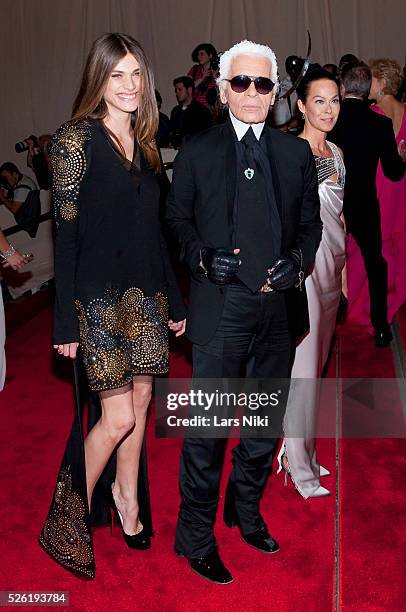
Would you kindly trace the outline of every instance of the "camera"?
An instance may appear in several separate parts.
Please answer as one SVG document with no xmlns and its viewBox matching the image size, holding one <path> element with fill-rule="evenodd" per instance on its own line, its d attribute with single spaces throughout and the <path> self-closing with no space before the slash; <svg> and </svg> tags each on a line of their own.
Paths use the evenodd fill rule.
<svg viewBox="0 0 406 612">
<path fill-rule="evenodd" d="M 29 148 L 28 143 L 27 145 L 27 140 L 32 140 L 33 142 L 33 146 L 37 148 L 39 147 L 39 145 L 37 137 L 33 135 L 31 135 L 24 140 L 16 143 L 15 146 L 15 150 L 17 153 L 21 153 L 28 150 Z"/>
</svg>

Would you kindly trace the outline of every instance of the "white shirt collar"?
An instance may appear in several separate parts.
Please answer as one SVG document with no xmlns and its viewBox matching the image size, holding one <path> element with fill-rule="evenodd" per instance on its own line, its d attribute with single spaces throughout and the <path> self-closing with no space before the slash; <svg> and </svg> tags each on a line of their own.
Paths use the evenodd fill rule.
<svg viewBox="0 0 406 612">
<path fill-rule="evenodd" d="M 265 124 L 264 122 L 252 124 L 248 124 L 243 122 L 235 117 L 229 108 L 229 113 L 231 121 L 237 136 L 238 141 L 241 141 L 244 136 L 251 126 L 256 137 L 258 141 L 259 140 Z"/>
</svg>

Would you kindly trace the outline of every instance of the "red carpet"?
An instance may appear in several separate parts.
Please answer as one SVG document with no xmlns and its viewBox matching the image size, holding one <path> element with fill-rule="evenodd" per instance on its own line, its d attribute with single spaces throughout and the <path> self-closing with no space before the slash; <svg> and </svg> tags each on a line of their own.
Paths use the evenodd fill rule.
<svg viewBox="0 0 406 612">
<path fill-rule="evenodd" d="M 340 514 L 341 526 L 340 564 L 341 568 L 341 610 L 363 612 L 401 611 L 405 609 L 405 531 L 403 525 L 406 507 L 404 480 L 406 461 L 406 439 L 353 439 L 340 441 L 341 466 Z M 391 348 L 376 349 L 372 338 L 366 330 L 361 332 L 355 328 L 347 327 L 340 330 L 341 377 L 396 378 Z M 406 308 L 402 307 L 396 319 L 405 342 L 406 336 Z"/>
<path fill-rule="evenodd" d="M 277 555 L 266 556 L 246 546 L 240 539 L 237 531 L 227 529 L 219 518 L 215 531 L 223 558 L 235 576 L 233 584 L 221 587 L 204 581 L 190 572 L 185 560 L 178 559 L 172 551 L 178 502 L 177 478 L 180 444 L 178 440 L 155 440 L 151 418 L 148 433 L 148 453 L 155 536 L 150 552 L 128 551 L 118 529 L 112 537 L 108 528 L 98 528 L 94 535 L 97 573 L 95 582 L 83 582 L 50 560 L 36 542 L 48 509 L 61 457 L 72 419 L 73 405 L 67 363 L 54 362 L 50 347 L 50 310 L 40 299 L 33 313 L 28 300 L 26 312 L 32 312 L 23 325 L 17 325 L 15 316 L 7 345 L 8 365 L 8 383 L 0 398 L 2 421 L 0 456 L 3 475 L 3 504 L 0 509 L 0 521 L 2 556 L 0 590 L 64 590 L 70 592 L 70 609 L 91 611 L 124 610 L 232 610 L 294 612 L 304 609 L 310 612 L 331 611 L 334 605 L 334 557 L 335 497 L 304 501 L 291 484 L 285 489 L 281 476 L 271 475 L 262 504 L 263 515 L 282 548 Z M 401 451 L 405 451 L 401 441 L 363 441 L 342 442 L 341 607 L 345 610 L 402 610 L 404 600 L 400 596 L 403 546 L 399 543 L 402 512 L 405 496 L 401 487 Z M 323 465 L 333 468 L 335 461 L 334 441 L 320 440 L 317 453 Z M 186 376 L 190 367 L 183 354 L 172 355 L 172 376 Z M 352 364 L 357 358 L 343 339 L 342 369 L 346 358 Z M 382 376 L 382 360 L 391 365 L 390 349 L 379 352 Z M 229 454 L 223 476 L 222 493 L 230 467 Z M 332 475 L 325 484 L 334 492 L 335 483 Z"/>
</svg>

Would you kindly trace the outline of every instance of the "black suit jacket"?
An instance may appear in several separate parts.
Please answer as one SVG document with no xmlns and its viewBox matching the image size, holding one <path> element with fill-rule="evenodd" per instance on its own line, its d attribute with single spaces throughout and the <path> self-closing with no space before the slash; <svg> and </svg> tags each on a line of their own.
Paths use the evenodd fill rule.
<svg viewBox="0 0 406 612">
<path fill-rule="evenodd" d="M 167 222 L 181 244 L 181 257 L 188 265 L 192 273 L 190 297 L 186 332 L 191 341 L 198 344 L 206 344 L 214 334 L 221 316 L 226 288 L 222 288 L 199 276 L 197 272 L 201 247 L 231 247 L 233 211 L 236 183 L 236 165 L 235 135 L 232 125 L 229 121 L 197 135 L 184 145 L 175 160 L 172 184 L 167 206 Z M 273 180 L 276 201 L 282 225 L 282 254 L 293 248 L 301 248 L 303 256 L 303 266 L 306 272 L 311 271 L 321 236 L 320 206 L 316 171 L 313 156 L 307 142 L 265 126 L 265 135 Z M 308 316 L 306 295 L 304 285 L 302 291 L 293 289 L 286 292 L 286 303 L 291 332 L 296 339 L 308 330 Z"/>
<path fill-rule="evenodd" d="M 211 113 L 208 108 L 196 100 L 193 99 L 184 111 L 182 105 L 178 105 L 172 109 L 170 117 L 170 139 L 173 146 L 180 147 L 184 138 L 196 133 L 207 129 L 212 126 L 213 122 Z"/>
<path fill-rule="evenodd" d="M 346 172 L 344 203 L 344 214 L 349 231 L 353 223 L 368 225 L 368 215 L 379 213 L 376 189 L 376 173 L 379 159 L 384 173 L 389 180 L 398 181 L 403 177 L 405 166 L 397 151 L 397 147 L 391 120 L 387 117 L 377 114 L 368 107 L 367 103 L 355 98 L 345 98 L 342 103 L 340 114 L 336 125 L 329 138 L 343 149 Z"/>
</svg>

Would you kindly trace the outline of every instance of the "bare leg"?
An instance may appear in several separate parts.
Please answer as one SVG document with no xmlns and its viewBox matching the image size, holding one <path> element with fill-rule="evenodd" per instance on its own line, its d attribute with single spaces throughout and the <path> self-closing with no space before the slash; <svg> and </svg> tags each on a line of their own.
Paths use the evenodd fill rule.
<svg viewBox="0 0 406 612">
<path fill-rule="evenodd" d="M 108 461 L 114 449 L 123 438 L 129 432 L 134 429 L 135 419 L 133 405 L 133 392 L 130 384 L 119 389 L 111 391 L 101 392 L 100 395 L 102 410 L 102 416 L 89 433 L 85 440 L 85 459 L 87 482 L 87 490 L 89 509 L 90 509 L 92 496 L 95 485 Z"/>
<path fill-rule="evenodd" d="M 117 450 L 117 465 L 116 478 L 113 488 L 115 502 L 123 517 L 124 530 L 129 536 L 139 533 L 143 527 L 138 518 L 139 509 L 137 488 L 140 454 L 145 431 L 147 412 L 151 397 L 153 380 L 151 376 L 136 376 L 133 380 L 132 402 L 136 424 L 133 430 L 123 440 Z"/>
</svg>

